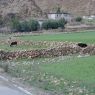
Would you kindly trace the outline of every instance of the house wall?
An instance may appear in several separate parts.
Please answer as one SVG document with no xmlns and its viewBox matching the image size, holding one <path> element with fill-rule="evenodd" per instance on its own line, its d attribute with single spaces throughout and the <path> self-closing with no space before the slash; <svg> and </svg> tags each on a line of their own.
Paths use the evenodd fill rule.
<svg viewBox="0 0 95 95">
<path fill-rule="evenodd" d="M 71 16 L 68 14 L 48 14 L 48 19 L 54 19 L 54 20 L 63 18 L 68 21 L 71 21 L 72 20 L 72 16 Z"/>
<path fill-rule="evenodd" d="M 48 19 L 54 19 L 55 21 L 56 17 L 56 14 L 48 14 Z"/>
</svg>

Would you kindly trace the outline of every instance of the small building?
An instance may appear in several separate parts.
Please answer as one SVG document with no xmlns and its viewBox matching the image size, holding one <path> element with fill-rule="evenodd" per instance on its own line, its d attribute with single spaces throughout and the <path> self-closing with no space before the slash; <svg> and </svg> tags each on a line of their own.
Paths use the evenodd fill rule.
<svg viewBox="0 0 95 95">
<path fill-rule="evenodd" d="M 58 20 L 62 18 L 64 18 L 66 21 L 70 22 L 73 18 L 73 16 L 69 13 L 61 12 L 63 13 L 49 13 L 47 14 L 48 18 L 49 19 Z"/>
<path fill-rule="evenodd" d="M 92 16 L 83 16 L 82 18 L 84 19 L 91 20 L 95 19 L 95 15 L 90 15 Z"/>
</svg>

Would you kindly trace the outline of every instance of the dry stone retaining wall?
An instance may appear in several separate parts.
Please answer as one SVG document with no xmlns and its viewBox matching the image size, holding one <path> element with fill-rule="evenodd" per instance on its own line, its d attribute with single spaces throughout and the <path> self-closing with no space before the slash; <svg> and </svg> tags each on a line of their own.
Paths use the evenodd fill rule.
<svg viewBox="0 0 95 95">
<path fill-rule="evenodd" d="M 50 57 L 63 56 L 73 54 L 84 54 L 95 55 L 95 45 L 88 45 L 88 47 L 84 48 L 85 49 L 81 48 L 75 44 L 73 43 L 68 43 L 70 44 L 66 43 L 63 45 L 63 44 L 58 47 L 58 46 L 54 48 L 45 49 L 37 50 L 23 51 L 8 52 L 6 52 L 1 50 L 0 53 L 0 58 L 1 60 L 5 60 L 9 59 L 10 60 L 20 58 L 35 58 L 46 57 Z"/>
</svg>

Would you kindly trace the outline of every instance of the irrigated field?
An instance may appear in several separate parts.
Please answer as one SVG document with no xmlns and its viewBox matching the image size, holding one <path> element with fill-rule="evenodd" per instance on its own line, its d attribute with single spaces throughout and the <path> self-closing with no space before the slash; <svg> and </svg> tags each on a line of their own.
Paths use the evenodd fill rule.
<svg viewBox="0 0 95 95">
<path fill-rule="evenodd" d="M 63 41 L 76 42 L 80 42 L 91 43 L 95 43 L 95 31 L 86 31 L 88 32 L 84 32 L 72 33 L 66 33 L 52 34 L 45 34 L 33 36 L 29 35 L 25 36 L 27 35 L 18 37 L 19 39 L 29 41 Z"/>
<path fill-rule="evenodd" d="M 29 84 L 33 86 L 33 85 L 44 89 L 47 90 L 52 91 L 57 93 L 57 95 L 61 95 L 58 93 L 65 93 L 65 95 L 69 95 L 69 93 L 76 93 L 73 95 L 86 95 L 86 94 L 90 95 L 94 95 L 95 93 L 95 60 L 95 56 L 87 57 L 77 58 L 79 57 L 73 56 L 64 56 L 66 57 L 49 58 L 45 58 L 29 60 L 24 59 L 22 60 L 15 61 L 8 63 L 10 64 L 9 69 L 9 74 L 10 72 L 12 76 L 13 75 L 19 78 L 20 77 L 25 81 L 29 83 Z"/>
<path fill-rule="evenodd" d="M 2 66 L 2 64 L 8 64 L 8 68 L 4 68 L 9 70 L 7 71 L 12 75 L 17 77 L 29 83 L 30 85 L 42 88 L 43 89 L 51 91 L 55 93 L 54 95 L 95 95 L 95 56 L 78 57 L 74 55 L 72 56 L 64 56 L 53 58 L 47 58 L 29 59 L 20 59 L 12 61 L 4 62 L 0 62 Z M 65 33 L 53 34 L 42 34 L 34 36 L 32 35 L 25 35 L 21 36 L 19 35 L 16 37 L 15 38 L 19 40 L 26 41 L 61 41 L 78 42 L 82 42 L 86 43 L 95 44 L 95 31 L 87 31 L 89 32 L 71 33 Z M 7 44 L 3 44 L 3 42 L 0 46 L 0 49 L 9 50 L 7 51 L 22 50 L 27 50 L 36 49 L 47 48 L 43 46 L 35 46 L 29 45 L 31 46 L 20 45 L 11 47 Z M 1 35 L 0 38 L 1 40 L 5 40 L 12 35 L 3 35 L 3 38 Z M 5 65 L 3 66 L 7 67 Z"/>
<path fill-rule="evenodd" d="M 31 35 L 21 35 L 23 36 L 19 35 L 14 37 L 13 33 L 12 35 L 7 34 L 9 35 L 0 35 L 0 41 L 5 41 L 5 43 L 0 43 L 0 49 L 8 51 L 24 50 L 28 50 L 37 49 L 47 48 L 47 46 L 33 45 L 35 46 L 31 45 L 24 45 L 26 44 L 17 45 L 16 47 L 14 46 L 15 47 L 10 47 L 10 45 L 7 41 L 9 37 L 13 37 L 18 40 L 23 41 L 34 41 L 32 42 L 41 41 L 62 41 L 66 42 L 64 41 L 73 42 L 81 42 L 93 44 L 95 43 L 95 31 L 88 31 L 84 32 L 72 33 L 63 33 L 53 34 L 55 33 L 51 34 L 45 34 Z"/>
</svg>

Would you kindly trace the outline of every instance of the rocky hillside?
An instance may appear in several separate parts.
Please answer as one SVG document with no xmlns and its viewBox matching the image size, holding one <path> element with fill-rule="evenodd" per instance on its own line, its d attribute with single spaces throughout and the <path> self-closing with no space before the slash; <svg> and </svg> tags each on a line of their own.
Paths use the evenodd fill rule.
<svg viewBox="0 0 95 95">
<path fill-rule="evenodd" d="M 17 15 L 22 18 L 29 17 L 40 17 L 42 15 L 42 11 L 38 5 L 36 5 L 35 0 L 0 0 L 0 15 L 6 16 L 8 14 L 12 13 Z"/>
<path fill-rule="evenodd" d="M 60 6 L 63 11 L 69 12 L 76 15 L 84 15 L 95 14 L 95 0 L 35 0 L 36 2 L 43 11 L 47 11 L 45 10 L 50 11 L 52 11 L 50 10 L 55 11 L 58 5 L 59 6 Z"/>
<path fill-rule="evenodd" d="M 31 17 L 42 17 L 42 15 L 45 11 L 46 12 L 56 11 L 58 6 L 59 6 L 62 8 L 60 9 L 66 12 L 69 12 L 76 15 L 84 15 L 95 14 L 95 0 L 0 0 L 0 15 L 6 16 L 7 14 L 12 13 L 16 14 L 22 18 Z"/>
</svg>

